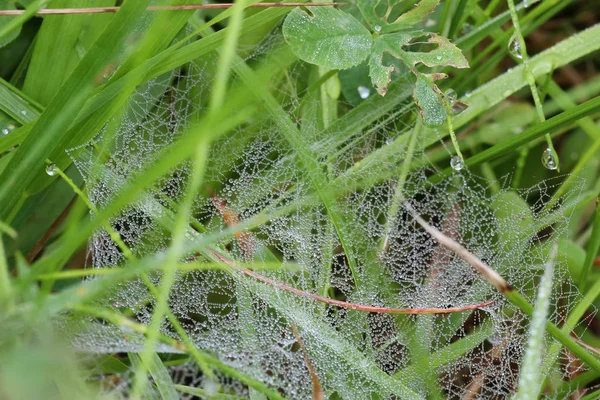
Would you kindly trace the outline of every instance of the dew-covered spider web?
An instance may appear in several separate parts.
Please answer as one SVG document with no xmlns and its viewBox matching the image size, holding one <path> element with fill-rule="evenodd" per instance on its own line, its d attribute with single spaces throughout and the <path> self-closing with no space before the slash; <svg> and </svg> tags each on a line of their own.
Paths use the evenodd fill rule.
<svg viewBox="0 0 600 400">
<path fill-rule="evenodd" d="M 563 239 L 570 218 L 566 205 L 574 195 L 549 202 L 561 179 L 549 179 L 530 189 L 510 190 L 510 176 L 493 183 L 473 175 L 465 167 L 442 180 L 430 179 L 438 170 L 420 145 L 435 137 L 435 130 L 416 128 L 417 111 L 407 96 L 398 98 L 397 105 L 365 128 L 323 123 L 321 94 L 312 95 L 299 83 L 307 79 L 311 67 L 297 62 L 278 75 L 271 90 L 309 148 L 303 153 L 319 162 L 319 171 L 308 171 L 277 120 L 262 111 L 212 143 L 203 183 L 197 192 L 187 236 L 189 241 L 220 236 L 211 245 L 183 256 L 168 305 L 197 348 L 290 399 L 312 399 L 315 375 L 327 399 L 406 399 L 410 398 L 505 399 L 517 390 L 519 367 L 526 346 L 529 318 L 457 255 L 438 244 L 401 205 L 408 202 L 420 216 L 498 271 L 533 304 L 550 247 Z M 213 57 L 195 61 L 141 85 L 123 110 L 92 142 L 71 151 L 75 162 L 85 179 L 90 199 L 100 210 L 165 147 L 185 133 L 196 117 L 206 111 L 215 66 Z M 174 218 L 186 189 L 192 164 L 186 160 L 157 182 L 109 223 L 138 259 L 168 250 Z M 179 350 L 161 342 L 157 347 L 175 383 L 202 389 L 207 399 L 217 392 L 239 398 L 266 398 L 218 368 L 210 380 L 191 359 L 184 358 Z M 79 320 L 78 330 L 69 334 L 74 347 L 80 352 L 96 354 L 135 352 L 142 350 L 144 337 L 131 330 L 92 318 Z M 116 285 L 99 303 L 143 324 L 149 324 L 156 301 L 141 277 Z M 453 308 L 494 301 L 480 309 L 441 315 L 395 315 L 351 309 L 329 304 L 283 289 L 283 285 L 311 294 L 356 304 L 393 308 Z M 559 257 L 556 264 L 550 320 L 561 325 L 579 296 L 568 278 L 567 263 Z M 89 242 L 89 269 L 125 266 L 125 257 L 106 229 L 99 229 Z M 580 373 L 585 368 L 561 348 L 554 354 L 546 354 L 540 367 L 546 377 Z M 270 53 L 284 45 L 278 28 L 257 46 L 239 49 L 245 64 L 250 66 L 269 61 Z M 133 373 L 126 371 L 108 380 L 107 390 L 127 395 Z M 225 229 L 263 214 L 262 221 L 232 235 L 220 235 Z M 181 339 L 166 318 L 161 330 L 165 336 Z M 352 107 L 341 95 L 337 112 L 342 116 Z M 356 90 L 361 98 L 377 95 L 361 85 Z M 315 190 L 315 173 L 327 186 Z M 403 161 L 409 159 L 416 168 L 403 169 Z M 264 279 L 240 272 L 239 265 Z M 158 285 L 160 272 L 148 277 Z M 545 347 L 556 342 L 548 335 Z M 234 77 L 232 87 L 243 84 Z"/>
</svg>

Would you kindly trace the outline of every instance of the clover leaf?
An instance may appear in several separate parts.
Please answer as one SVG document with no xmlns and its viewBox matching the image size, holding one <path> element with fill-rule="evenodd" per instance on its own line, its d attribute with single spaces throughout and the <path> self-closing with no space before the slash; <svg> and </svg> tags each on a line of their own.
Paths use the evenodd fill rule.
<svg viewBox="0 0 600 400">
<path fill-rule="evenodd" d="M 401 61 L 416 76 L 414 97 L 426 124 L 437 126 L 443 124 L 448 114 L 456 113 L 467 106 L 461 102 L 456 103 L 442 94 L 435 81 L 447 77 L 441 73 L 428 74 L 418 70 L 417 66 L 468 68 L 468 63 L 460 50 L 446 38 L 435 33 L 427 32 L 418 29 L 414 26 L 421 22 L 438 6 L 440 0 L 422 0 L 413 7 L 412 2 L 385 0 L 358 0 L 358 6 L 371 32 L 353 16 L 340 10 L 328 7 L 306 7 L 306 11 L 297 6 L 287 17 L 283 26 L 284 37 L 297 57 L 310 63 L 333 69 L 346 69 L 358 65 L 367 60 L 371 80 L 380 95 L 385 96 L 395 66 L 384 61 L 385 53 Z M 429 51 L 414 51 L 415 47 L 422 44 L 434 48 Z"/>
</svg>

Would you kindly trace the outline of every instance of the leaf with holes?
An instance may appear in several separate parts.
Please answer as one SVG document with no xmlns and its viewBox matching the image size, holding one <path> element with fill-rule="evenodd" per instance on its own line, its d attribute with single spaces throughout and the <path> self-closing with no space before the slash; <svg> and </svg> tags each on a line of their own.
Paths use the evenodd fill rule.
<svg viewBox="0 0 600 400">
<path fill-rule="evenodd" d="M 358 0 L 358 6 L 368 25 L 377 32 L 383 33 L 396 32 L 401 30 L 412 29 L 412 27 L 425 19 L 439 4 L 439 0 L 422 0 L 411 8 L 413 2 L 398 2 L 392 3 L 380 0 Z"/>
<path fill-rule="evenodd" d="M 372 37 L 368 29 L 351 15 L 337 9 L 326 7 L 307 7 L 308 12 L 298 7 L 293 10 L 287 17 L 283 26 L 284 37 L 297 57 L 310 63 L 334 69 L 346 69 L 358 65 L 367 58 L 371 51 Z"/>
</svg>

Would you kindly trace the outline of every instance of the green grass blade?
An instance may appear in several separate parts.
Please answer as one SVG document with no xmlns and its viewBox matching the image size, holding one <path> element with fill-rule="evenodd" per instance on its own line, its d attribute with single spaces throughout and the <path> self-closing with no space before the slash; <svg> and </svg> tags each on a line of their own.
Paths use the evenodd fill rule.
<svg viewBox="0 0 600 400">
<path fill-rule="evenodd" d="M 152 377 L 155 385 L 163 400 L 177 400 L 179 399 L 176 388 L 171 378 L 167 369 L 158 355 L 154 353 L 149 361 L 149 363 L 144 365 Z M 135 367 L 143 362 L 140 356 L 135 353 L 129 353 L 129 357 Z"/>
<path fill-rule="evenodd" d="M 533 400 L 537 399 L 541 381 L 541 364 L 543 353 L 545 327 L 548 315 L 554 270 L 554 265 L 557 253 L 557 246 L 555 245 L 546 263 L 545 270 L 541 280 L 537 298 L 529 330 L 529 337 L 519 377 L 518 396 L 518 400 Z"/>
<path fill-rule="evenodd" d="M 117 57 L 128 35 L 134 28 L 142 16 L 148 4 L 149 0 L 141 0 L 137 2 L 129 2 L 122 7 L 90 50 L 84 57 L 33 127 L 27 137 L 18 149 L 0 176 L 0 207 L 2 211 L 2 219 L 17 212 L 19 202 L 27 195 L 26 190 L 27 185 L 39 175 L 44 173 L 44 161 L 65 139 L 68 127 L 94 87 L 98 74 Z"/>
<path fill-rule="evenodd" d="M 587 280 L 600 247 L 600 202 L 597 198 L 597 204 L 594 213 L 592 225 L 592 232 L 586 252 L 586 257 L 582 268 L 578 286 L 581 291 L 585 293 L 585 289 L 588 284 Z"/>
</svg>

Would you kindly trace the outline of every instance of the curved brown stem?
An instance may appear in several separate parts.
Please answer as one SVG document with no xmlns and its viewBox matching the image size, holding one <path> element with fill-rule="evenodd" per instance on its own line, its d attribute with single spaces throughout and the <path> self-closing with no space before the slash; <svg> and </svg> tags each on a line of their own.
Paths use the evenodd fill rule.
<svg viewBox="0 0 600 400">
<path fill-rule="evenodd" d="M 368 312 L 394 314 L 444 314 L 477 309 L 493 304 L 493 300 L 481 303 L 449 308 L 391 308 L 385 307 L 364 305 L 337 300 L 325 297 L 312 293 L 304 291 L 266 277 L 248 269 L 242 267 L 218 253 L 211 251 L 214 256 L 223 262 L 235 268 L 246 275 L 267 284 L 297 295 L 303 297 L 309 298 L 313 300 L 343 308 Z"/>
</svg>

